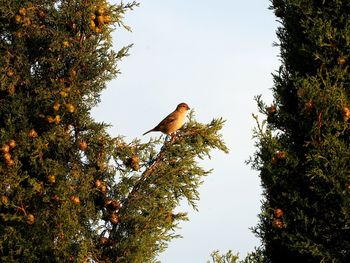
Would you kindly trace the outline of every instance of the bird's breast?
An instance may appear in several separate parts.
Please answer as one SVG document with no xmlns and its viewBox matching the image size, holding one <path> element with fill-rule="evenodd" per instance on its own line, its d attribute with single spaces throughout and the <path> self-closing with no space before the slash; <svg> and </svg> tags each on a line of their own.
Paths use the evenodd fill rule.
<svg viewBox="0 0 350 263">
<path fill-rule="evenodd" d="M 182 113 L 178 114 L 179 115 L 175 117 L 177 118 L 172 122 L 171 122 L 167 128 L 167 133 L 170 134 L 174 132 L 182 127 L 184 123 L 186 114 L 180 114 Z"/>
</svg>

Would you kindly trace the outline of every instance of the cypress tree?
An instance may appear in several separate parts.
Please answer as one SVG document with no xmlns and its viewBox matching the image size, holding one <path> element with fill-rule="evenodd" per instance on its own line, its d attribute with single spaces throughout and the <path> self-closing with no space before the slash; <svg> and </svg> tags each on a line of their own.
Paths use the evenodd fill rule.
<svg viewBox="0 0 350 263">
<path fill-rule="evenodd" d="M 146 262 L 154 260 L 157 254 L 165 248 L 168 241 L 176 237 L 175 228 L 179 221 L 186 219 L 186 214 L 174 211 L 181 199 L 186 199 L 195 209 L 199 194 L 197 188 L 209 172 L 199 166 L 198 159 L 208 156 L 211 149 L 227 150 L 219 133 L 224 121 L 216 118 L 209 124 L 196 123 L 192 113 L 184 128 L 171 138 L 152 139 L 145 144 L 137 140 L 125 142 L 122 136 L 113 138 L 106 131 L 108 125 L 97 122 L 91 118 L 90 111 L 99 101 L 101 92 L 105 87 L 107 81 L 115 77 L 119 71 L 117 62 L 128 54 L 129 46 L 116 52 L 112 50 L 111 32 L 119 25 L 128 30 L 122 19 L 125 12 L 136 7 L 137 3 L 111 5 L 106 0 L 37 0 L 33 1 L 1 0 L 0 5 L 0 188 L 0 262 Z"/>
<path fill-rule="evenodd" d="M 337 0 L 272 0 L 272 7 L 280 23 L 277 33 L 282 64 L 278 72 L 273 75 L 274 79 L 273 94 L 274 100 L 271 106 L 264 103 L 259 96 L 257 100 L 260 111 L 266 118 L 255 130 L 257 152 L 251 160 L 252 166 L 260 172 L 264 198 L 259 223 L 254 232 L 262 239 L 264 262 L 350 262 L 350 109 L 350 76 L 349 72 L 350 28 L 350 2 Z"/>
</svg>

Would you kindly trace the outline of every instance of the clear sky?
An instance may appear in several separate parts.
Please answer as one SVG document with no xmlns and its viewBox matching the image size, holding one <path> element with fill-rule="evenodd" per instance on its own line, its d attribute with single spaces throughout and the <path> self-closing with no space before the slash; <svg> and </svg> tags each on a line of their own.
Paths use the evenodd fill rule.
<svg viewBox="0 0 350 263">
<path fill-rule="evenodd" d="M 212 159 L 202 162 L 203 166 L 214 171 L 200 188 L 201 198 L 198 204 L 199 212 L 193 212 L 184 204 L 180 210 L 189 212 L 190 221 L 182 223 L 177 233 L 183 235 L 182 239 L 173 240 L 166 251 L 158 257 L 164 263 L 189 263 L 206 262 L 213 250 L 218 249 L 224 252 L 230 249 L 244 255 L 260 244 L 248 228 L 257 225 L 257 215 L 260 211 L 261 191 L 258 174 L 244 163 L 254 151 L 254 142 L 252 138 L 252 130 L 255 125 L 251 114 L 258 111 L 253 97 L 261 93 L 268 104 L 272 101 L 271 88 L 273 84 L 271 74 L 279 67 L 278 48 L 271 46 L 276 40 L 275 32 L 278 25 L 272 11 L 268 10 L 269 0 L 219 0 L 215 1 L 203 0 L 140 0 L 140 7 L 126 14 L 125 22 L 133 29 L 132 33 L 119 30 L 114 34 L 115 50 L 126 44 L 134 43 L 129 56 L 119 63 L 122 74 L 109 83 L 101 98 L 103 102 L 92 112 L 95 119 L 114 125 L 109 131 L 113 136 L 124 135 L 128 141 L 138 137 L 145 141 L 159 134 L 155 133 L 142 137 L 142 133 L 154 126 L 181 102 L 186 102 L 195 112 L 197 121 L 208 123 L 212 118 L 223 117 L 227 121 L 222 133 L 231 153 L 213 152 Z"/>
</svg>

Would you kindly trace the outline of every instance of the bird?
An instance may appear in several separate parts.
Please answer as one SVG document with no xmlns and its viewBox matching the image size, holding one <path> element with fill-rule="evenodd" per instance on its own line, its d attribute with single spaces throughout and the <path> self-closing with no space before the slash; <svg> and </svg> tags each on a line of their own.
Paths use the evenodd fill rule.
<svg viewBox="0 0 350 263">
<path fill-rule="evenodd" d="M 187 111 L 190 110 L 189 106 L 185 103 L 180 103 L 172 113 L 171 113 L 166 117 L 156 126 L 152 129 L 144 133 L 143 135 L 145 135 L 150 132 L 157 131 L 159 131 L 167 135 L 170 135 L 179 129 L 183 126 Z"/>
</svg>

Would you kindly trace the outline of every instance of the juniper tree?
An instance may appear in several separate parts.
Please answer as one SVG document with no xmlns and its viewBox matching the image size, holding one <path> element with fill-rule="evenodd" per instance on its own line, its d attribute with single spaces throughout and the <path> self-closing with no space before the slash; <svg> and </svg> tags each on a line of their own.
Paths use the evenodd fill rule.
<svg viewBox="0 0 350 263">
<path fill-rule="evenodd" d="M 34 1 L 0 0 L 0 146 L 0 262 L 143 262 L 152 261 L 158 253 L 164 249 L 168 241 L 176 236 L 175 228 L 179 221 L 186 219 L 186 214 L 173 211 L 184 198 L 195 208 L 199 196 L 197 188 L 209 172 L 199 166 L 198 159 L 208 156 L 211 149 L 227 151 L 219 133 L 224 121 L 217 119 L 208 124 L 197 123 L 192 115 L 183 129 L 173 137 L 153 139 L 146 143 L 136 140 L 126 143 L 122 136 L 113 138 L 106 131 L 108 125 L 94 121 L 89 112 L 99 101 L 100 95 L 108 80 L 114 78 L 119 71 L 117 62 L 128 54 L 129 45 L 115 53 L 112 48 L 111 33 L 117 25 L 130 29 L 122 21 L 124 13 L 138 4 L 134 3 L 112 5 L 103 0 L 38 0 Z"/>
<path fill-rule="evenodd" d="M 326 1 L 312 0 L 274 0 L 272 7 L 280 23 L 277 33 L 282 64 L 278 72 L 274 74 L 274 85 L 273 90 L 274 100 L 271 106 L 265 105 L 261 98 L 257 97 L 260 112 L 266 115 L 266 120 L 259 124 L 255 132 L 258 149 L 252 161 L 253 167 L 260 172 L 264 198 L 259 223 L 255 230 L 262 241 L 263 247 L 264 262 L 349 262 L 350 258 L 350 116 L 350 77 L 348 64 L 350 45 L 350 2 L 335 0 Z"/>
</svg>

